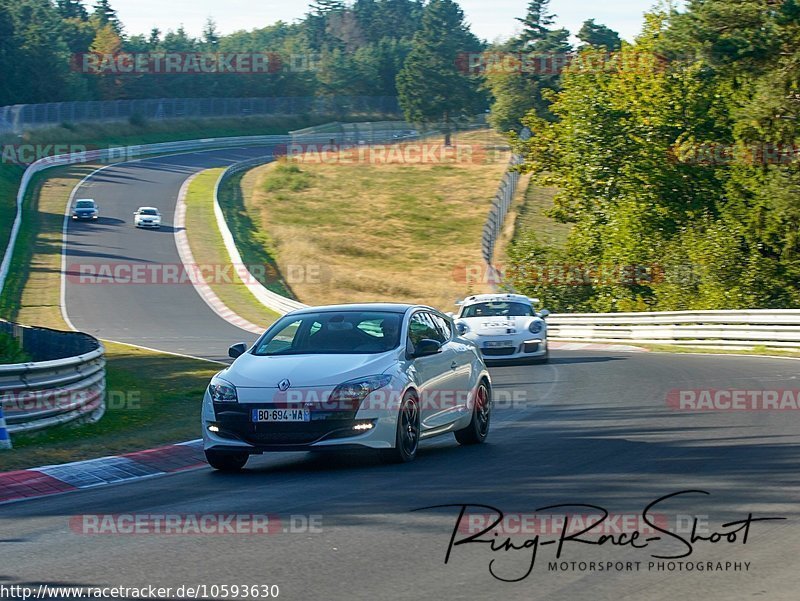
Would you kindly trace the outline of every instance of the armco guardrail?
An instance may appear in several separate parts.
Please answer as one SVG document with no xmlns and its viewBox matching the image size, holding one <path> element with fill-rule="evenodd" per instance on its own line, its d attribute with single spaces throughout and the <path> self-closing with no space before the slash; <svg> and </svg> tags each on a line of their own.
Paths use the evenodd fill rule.
<svg viewBox="0 0 800 601">
<path fill-rule="evenodd" d="M 521 175 L 515 167 L 524 161 L 520 155 L 513 155 L 510 161 L 508 170 L 501 181 L 483 231 L 482 242 L 482 255 L 488 267 L 492 269 L 494 252 L 497 240 L 501 233 L 511 204 L 516 193 Z"/>
<path fill-rule="evenodd" d="M 562 340 L 582 340 L 598 342 L 631 342 L 716 347 L 744 347 L 763 346 L 777 348 L 800 348 L 800 310 L 695 311 L 656 312 L 646 313 L 576 314 L 554 314 L 547 318 L 550 338 Z"/>
<path fill-rule="evenodd" d="M 20 364 L 0 365 L 0 401 L 10 434 L 34 431 L 79 420 L 90 422 L 98 421 L 105 412 L 105 365 L 104 348 L 98 340 L 87 334 L 75 332 L 63 332 L 42 328 L 24 326 L 0 320 L 0 331 L 16 338 L 26 353 L 36 360 Z"/>
<path fill-rule="evenodd" d="M 274 135 L 270 136 L 258 136 L 204 139 L 104 149 L 47 157 L 31 164 L 23 174 L 16 200 L 16 214 L 8 244 L 0 266 L 0 295 L 3 290 L 10 266 L 23 215 L 23 202 L 32 178 L 38 173 L 51 168 L 75 164 L 97 162 L 115 162 L 141 156 L 167 154 L 248 146 L 289 144 L 294 138 L 289 135 Z M 337 137 L 327 134 L 315 136 L 304 135 L 301 140 L 305 143 L 326 143 Z"/>
</svg>

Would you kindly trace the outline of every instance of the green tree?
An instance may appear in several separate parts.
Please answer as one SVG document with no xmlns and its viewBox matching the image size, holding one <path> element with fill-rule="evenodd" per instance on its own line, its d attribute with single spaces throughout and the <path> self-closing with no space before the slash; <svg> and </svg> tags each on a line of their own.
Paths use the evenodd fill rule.
<svg viewBox="0 0 800 601">
<path fill-rule="evenodd" d="M 451 0 L 431 0 L 424 10 L 420 29 L 414 37 L 411 50 L 397 78 L 397 86 L 401 107 L 409 121 L 427 124 L 440 124 L 445 132 L 445 143 L 450 144 L 450 131 L 454 121 L 479 109 L 483 102 L 476 78 L 459 67 L 459 57 L 464 53 L 475 52 L 481 49 L 481 43 L 469 30 L 464 20 L 464 14 L 456 3 Z"/>
<path fill-rule="evenodd" d="M 585 21 L 577 36 L 585 45 L 596 47 L 603 47 L 610 51 L 616 51 L 621 47 L 622 41 L 617 32 L 602 24 L 596 24 L 594 19 L 590 19 Z"/>
</svg>

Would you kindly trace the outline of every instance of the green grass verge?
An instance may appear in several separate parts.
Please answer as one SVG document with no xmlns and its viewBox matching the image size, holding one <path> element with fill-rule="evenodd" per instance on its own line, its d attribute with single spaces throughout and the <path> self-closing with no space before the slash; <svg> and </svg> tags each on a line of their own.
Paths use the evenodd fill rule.
<svg viewBox="0 0 800 601">
<path fill-rule="evenodd" d="M 748 349 L 708 348 L 700 347 L 693 347 L 680 345 L 658 344 L 641 344 L 631 340 L 629 344 L 639 347 L 646 348 L 654 352 L 672 353 L 681 354 L 714 354 L 758 356 L 777 357 L 800 358 L 800 350 L 789 350 L 759 346 Z"/>
<path fill-rule="evenodd" d="M 10 335 L 5 333 L 0 333 L 0 364 L 9 364 L 28 362 L 31 358 L 24 352 L 16 339 Z"/>
<path fill-rule="evenodd" d="M 557 221 L 548 215 L 553 206 L 553 199 L 558 189 L 539 186 L 531 179 L 525 193 L 522 201 L 517 209 L 513 234 L 514 238 L 528 231 L 534 231 L 540 244 L 562 250 L 566 245 L 571 226 Z"/>
<path fill-rule="evenodd" d="M 0 164 L 0 261 L 7 246 L 12 225 L 16 215 L 16 197 L 23 171 L 23 168 L 15 165 Z"/>
<path fill-rule="evenodd" d="M 217 225 L 214 213 L 213 195 L 216 184 L 224 169 L 211 169 L 200 173 L 190 184 L 185 201 L 187 206 L 186 221 L 186 231 L 195 262 L 202 265 L 225 265 L 231 262 Z M 224 282 L 208 281 L 209 286 L 225 305 L 240 316 L 255 324 L 266 328 L 278 318 L 278 314 L 268 309 L 261 304 L 238 277 L 234 274 L 234 282 Z M 246 265 L 255 265 L 245 260 Z M 235 239 L 239 240 L 238 234 L 234 234 Z"/>
<path fill-rule="evenodd" d="M 211 363 L 156 353 L 122 345 L 106 343 L 108 407 L 105 415 L 97 424 L 65 425 L 37 433 L 12 435 L 13 451 L 0 451 L 0 471 L 11 470 L 81 460 L 157 447 L 163 445 L 195 439 L 200 436 L 200 418 L 201 400 L 208 381 L 219 368 Z"/>
</svg>

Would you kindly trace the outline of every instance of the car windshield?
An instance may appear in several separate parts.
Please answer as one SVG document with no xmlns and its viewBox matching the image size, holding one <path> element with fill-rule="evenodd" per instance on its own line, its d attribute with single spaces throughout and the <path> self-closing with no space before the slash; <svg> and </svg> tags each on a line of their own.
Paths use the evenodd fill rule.
<svg viewBox="0 0 800 601">
<path fill-rule="evenodd" d="M 76 208 L 81 209 L 93 209 L 95 205 L 93 201 L 91 200 L 79 200 L 76 204 Z"/>
<path fill-rule="evenodd" d="M 155 209 L 142 209 L 141 211 L 140 209 L 140 214 L 145 215 L 155 216 L 158 215 L 158 211 Z"/>
<path fill-rule="evenodd" d="M 494 303 L 488 302 L 468 305 L 462 309 L 461 318 L 483 317 L 506 316 L 531 316 L 535 315 L 533 307 L 527 304 L 518 302 L 498 302 Z"/>
<path fill-rule="evenodd" d="M 312 354 L 374 354 L 389 351 L 399 346 L 403 313 L 375 311 L 325 311 L 284 317 L 265 333 L 256 345 L 254 354 L 260 356 L 270 356 Z"/>
</svg>

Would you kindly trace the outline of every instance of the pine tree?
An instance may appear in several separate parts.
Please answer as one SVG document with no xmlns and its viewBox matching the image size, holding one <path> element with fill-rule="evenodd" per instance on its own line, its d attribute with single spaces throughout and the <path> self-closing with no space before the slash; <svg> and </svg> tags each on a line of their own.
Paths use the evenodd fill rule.
<svg viewBox="0 0 800 601">
<path fill-rule="evenodd" d="M 528 6 L 526 17 L 515 19 L 523 24 L 523 30 L 519 38 L 523 46 L 530 44 L 543 38 L 548 30 L 548 27 L 554 23 L 556 15 L 548 13 L 549 0 L 532 0 Z"/>
<path fill-rule="evenodd" d="M 594 19 L 589 19 L 583 23 L 583 26 L 576 36 L 586 45 L 599 48 L 603 47 L 610 51 L 616 51 L 621 47 L 622 42 L 617 32 L 602 24 L 596 24 Z"/>
<path fill-rule="evenodd" d="M 122 26 L 119 20 L 116 12 L 111 6 L 109 0 L 97 0 L 91 17 L 101 26 L 110 25 L 118 36 L 122 34 Z"/>
<path fill-rule="evenodd" d="M 482 100 L 475 79 L 458 67 L 460 54 L 480 50 L 480 43 L 470 31 L 465 23 L 463 12 L 453 0 L 431 0 L 425 8 L 422 18 L 421 28 L 413 38 L 413 48 L 397 78 L 397 85 L 400 103 L 408 120 L 425 124 L 440 123 L 445 131 L 445 143 L 449 145 L 451 124 L 456 119 L 478 109 Z"/>
<path fill-rule="evenodd" d="M 79 19 L 82 21 L 87 21 L 89 17 L 86 9 L 80 0 L 56 0 L 56 7 L 59 14 L 63 19 Z"/>
</svg>

